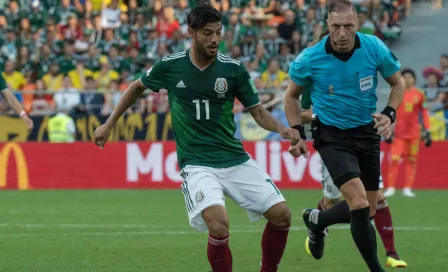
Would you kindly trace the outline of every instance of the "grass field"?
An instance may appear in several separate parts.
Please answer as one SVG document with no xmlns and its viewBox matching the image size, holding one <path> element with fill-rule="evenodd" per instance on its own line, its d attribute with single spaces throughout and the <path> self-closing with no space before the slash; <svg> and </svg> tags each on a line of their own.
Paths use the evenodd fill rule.
<svg viewBox="0 0 448 272">
<path fill-rule="evenodd" d="M 148 190 L 124 191 L 1 191 L 0 222 L 0 271 L 11 272 L 73 272 L 77 271 L 100 272 L 154 271 L 161 272 L 207 272 L 211 270 L 206 259 L 206 235 L 189 227 L 181 191 L 154 191 Z M 424 271 L 439 272 L 448 271 L 448 214 L 446 210 L 448 191 L 418 191 L 416 199 L 407 199 L 399 196 L 389 199 L 396 229 L 396 243 L 400 254 L 409 264 L 407 271 Z M 305 253 L 303 244 L 306 233 L 299 215 L 303 208 L 314 207 L 322 194 L 318 191 L 304 191 L 292 190 L 283 192 L 295 216 L 286 251 L 280 268 L 280 272 L 311 271 L 352 272 L 367 271 L 352 241 L 349 230 L 344 228 L 330 229 L 325 255 L 321 261 L 316 261 Z M 234 258 L 234 272 L 259 272 L 261 234 L 265 222 L 250 224 L 244 211 L 228 200 L 228 205 L 231 227 L 230 243 Z M 384 250 L 379 239 L 379 251 L 381 262 L 385 261 Z"/>
</svg>

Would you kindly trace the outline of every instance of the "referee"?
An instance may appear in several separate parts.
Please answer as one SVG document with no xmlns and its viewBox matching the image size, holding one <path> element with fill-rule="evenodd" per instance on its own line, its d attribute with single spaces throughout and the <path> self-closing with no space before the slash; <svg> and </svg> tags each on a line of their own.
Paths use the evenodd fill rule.
<svg viewBox="0 0 448 272">
<path fill-rule="evenodd" d="M 384 271 L 378 261 L 375 230 L 369 220 L 375 216 L 380 172 L 380 146 L 381 136 L 388 138 L 391 134 L 391 124 L 395 122 L 397 108 L 403 98 L 404 82 L 400 72 L 401 64 L 383 42 L 374 36 L 357 33 L 358 19 L 355 7 L 349 0 L 336 0 L 330 4 L 327 22 L 330 34 L 313 47 L 305 49 L 290 66 L 289 72 L 291 80 L 285 95 L 285 111 L 289 124 L 296 129 L 304 131 L 301 125 L 301 108 L 297 99 L 306 89 L 311 88 L 311 98 L 316 116 L 312 126 L 314 148 L 318 151 L 332 178 L 350 207 L 350 227 L 353 239 L 360 252 L 371 271 Z M 308 249 L 317 260 L 323 256 L 326 227 L 338 223 L 347 223 L 341 205 L 336 205 L 322 213 L 315 209 L 306 209 L 303 213 L 303 218 L 308 229 L 309 239 L 306 245 Z M 388 104 L 380 113 L 376 113 L 376 104 L 377 70 L 391 87 Z M 294 156 L 299 156 L 306 151 L 297 146 L 292 146 L 289 151 Z"/>
</svg>

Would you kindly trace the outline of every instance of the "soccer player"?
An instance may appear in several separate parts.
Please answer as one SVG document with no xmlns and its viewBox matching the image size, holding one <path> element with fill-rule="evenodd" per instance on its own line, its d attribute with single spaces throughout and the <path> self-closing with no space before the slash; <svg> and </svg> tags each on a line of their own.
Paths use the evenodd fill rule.
<svg viewBox="0 0 448 272">
<path fill-rule="evenodd" d="M 405 81 L 405 91 L 403 101 L 397 111 L 398 118 L 395 127 L 393 136 L 387 141 L 392 142 L 391 151 L 392 156 L 388 176 L 388 188 L 385 193 L 386 196 L 393 196 L 395 193 L 395 187 L 399 163 L 403 159 L 405 166 L 405 185 L 403 191 L 403 195 L 407 197 L 416 197 L 411 189 L 415 179 L 416 171 L 416 166 L 422 131 L 423 129 L 423 138 L 426 147 L 430 147 L 432 142 L 429 131 L 430 127 L 429 115 L 427 110 L 424 106 L 425 98 L 424 93 L 415 87 L 416 78 L 414 70 L 408 69 L 403 69 L 402 74 Z M 420 124 L 420 117 L 423 122 L 423 128 Z"/>
<path fill-rule="evenodd" d="M 25 111 L 20 103 L 9 88 L 1 72 L 0 75 L 0 93 L 4 98 L 9 106 L 13 108 L 16 112 L 26 124 L 30 132 L 33 129 L 34 125 L 32 119 L 29 118 Z"/>
<path fill-rule="evenodd" d="M 376 214 L 374 220 L 377 229 L 379 233 L 386 251 L 387 259 L 386 266 L 394 268 L 403 268 L 407 267 L 407 263 L 401 260 L 395 248 L 394 232 L 391 213 L 383 191 L 383 182 L 381 175 L 377 203 Z M 322 186 L 324 197 L 318 202 L 318 208 L 321 212 L 332 207 L 341 200 L 342 196 L 338 188 L 334 183 L 324 164 L 322 162 Z M 312 104 L 309 90 L 306 90 L 301 97 L 301 101 L 302 113 L 301 117 L 302 123 L 311 123 L 312 119 Z M 346 201 L 344 201 L 341 207 L 342 212 L 345 207 L 346 218 L 345 222 L 350 223 L 349 208 Z M 308 243 L 309 238 L 307 236 L 306 243 L 307 254 L 312 254 L 309 250 Z"/>
<path fill-rule="evenodd" d="M 286 245 L 291 219 L 291 215 L 284 198 L 268 175 L 260 169 L 244 150 L 241 143 L 234 138 L 235 129 L 234 116 L 232 111 L 235 97 L 246 107 L 260 126 L 270 131 L 277 132 L 285 139 L 290 139 L 292 144 L 300 146 L 306 155 L 306 144 L 298 135 L 305 132 L 292 128 L 287 128 L 275 120 L 261 104 L 257 91 L 246 69 L 240 62 L 218 53 L 219 41 L 222 29 L 221 14 L 210 5 L 199 5 L 191 10 L 187 18 L 188 32 L 192 40 L 192 49 L 168 56 L 158 61 L 138 80 L 132 83 L 107 121 L 95 131 L 95 143 L 103 147 L 117 121 L 130 105 L 132 105 L 145 89 L 158 90 L 167 88 L 177 151 L 177 155 L 183 181 L 181 188 L 184 195 L 190 224 L 199 230 L 209 232 L 207 254 L 209 262 L 214 272 L 232 272 L 232 256 L 229 246 L 229 221 L 225 206 L 225 194 L 246 210 L 252 222 L 264 216 L 268 220 L 261 240 L 262 252 L 261 271 L 277 271 L 281 259 Z"/>
<path fill-rule="evenodd" d="M 291 80 L 285 95 L 285 110 L 290 126 L 301 126 L 301 108 L 297 101 L 298 97 L 308 88 L 312 90 L 311 98 L 317 119 L 311 124 L 315 148 L 319 153 L 332 179 L 342 194 L 350 209 L 350 227 L 353 239 L 370 271 L 384 271 L 378 260 L 375 230 L 370 222 L 376 212 L 380 174 L 380 146 L 381 136 L 389 137 L 391 133 L 391 124 L 395 121 L 396 111 L 403 97 L 404 82 L 400 72 L 401 65 L 384 43 L 376 37 L 357 33 L 358 19 L 354 5 L 349 0 L 340 0 L 330 3 L 327 22 L 330 34 L 315 46 L 305 49 L 291 65 L 289 73 Z M 303 218 L 308 230 L 309 241 L 307 245 L 315 259 L 320 259 L 323 255 L 327 227 L 337 223 L 347 223 L 346 211 L 340 211 L 345 202 L 341 201 L 328 210 L 306 209 L 303 213 Z M 377 70 L 392 88 L 390 94 L 388 104 L 380 113 L 376 113 L 376 104 Z M 289 152 L 294 156 L 301 156 L 300 146 L 290 146 Z"/>
</svg>

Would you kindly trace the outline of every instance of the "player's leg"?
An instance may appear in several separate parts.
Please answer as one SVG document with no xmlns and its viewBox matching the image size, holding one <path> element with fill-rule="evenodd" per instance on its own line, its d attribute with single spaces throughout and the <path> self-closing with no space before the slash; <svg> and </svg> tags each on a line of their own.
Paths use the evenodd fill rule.
<svg viewBox="0 0 448 272">
<path fill-rule="evenodd" d="M 397 138 L 396 137 L 392 143 L 390 153 L 391 151 L 391 160 L 389 165 L 388 178 L 388 187 L 384 194 L 387 197 L 393 196 L 395 193 L 396 182 L 398 175 L 398 170 L 400 162 L 402 159 L 402 153 L 404 152 L 405 144 L 404 140 Z"/>
<path fill-rule="evenodd" d="M 323 198 L 319 201 L 318 206 L 318 210 L 322 211 L 326 210 L 332 207 L 337 203 L 339 202 L 342 196 L 337 187 L 332 180 L 327 168 L 325 166 L 322 161 L 322 180 Z"/>
<path fill-rule="evenodd" d="M 289 230 L 291 223 L 291 213 L 285 202 L 284 198 L 269 176 L 269 175 L 262 171 L 254 161 L 250 160 L 243 164 L 229 169 L 228 168 L 227 177 L 223 183 L 224 188 L 227 195 L 243 208 L 247 210 L 251 221 L 256 221 L 264 216 L 268 221 L 264 230 L 261 243 L 262 251 L 261 271 L 276 271 L 280 263 L 287 241 Z"/>
<path fill-rule="evenodd" d="M 374 220 L 378 233 L 379 233 L 386 251 L 387 259 L 386 266 L 390 267 L 397 268 L 407 267 L 407 263 L 401 260 L 395 248 L 394 233 L 393 225 L 392 220 L 392 216 L 386 199 L 384 195 L 382 183 L 382 178 L 380 178 L 380 190 L 378 194 L 377 207 L 377 211 Z"/>
<path fill-rule="evenodd" d="M 407 158 L 407 160 L 405 160 L 405 175 L 406 173 L 405 185 L 403 191 L 403 195 L 407 197 L 415 197 L 415 195 L 412 191 L 412 187 L 415 180 L 417 164 L 417 160 L 419 149 L 420 143 L 420 139 L 418 138 L 410 140 L 409 148 L 409 152 Z"/>
<path fill-rule="evenodd" d="M 180 172 L 183 179 L 181 187 L 185 199 L 189 220 L 191 225 L 200 231 L 204 231 L 208 230 L 209 233 L 207 251 L 207 256 L 213 272 L 232 272 L 232 257 L 229 245 L 229 222 L 225 206 L 224 190 L 218 179 L 216 171 L 220 171 L 208 167 L 192 166 L 187 166 Z"/>
</svg>

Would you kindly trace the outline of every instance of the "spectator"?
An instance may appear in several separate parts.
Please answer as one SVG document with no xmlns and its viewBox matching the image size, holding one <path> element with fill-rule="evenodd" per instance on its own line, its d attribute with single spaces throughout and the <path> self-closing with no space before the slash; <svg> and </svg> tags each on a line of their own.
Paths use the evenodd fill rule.
<svg viewBox="0 0 448 272">
<path fill-rule="evenodd" d="M 375 31 L 375 26 L 373 22 L 368 18 L 368 8 L 364 6 L 361 6 L 358 12 L 359 22 L 359 32 L 366 34 L 373 35 Z"/>
<path fill-rule="evenodd" d="M 427 82 L 423 85 L 426 95 L 427 101 L 431 103 L 432 107 L 431 105 L 428 109 L 434 112 L 443 109 L 447 104 L 448 97 L 448 93 L 444 92 L 439 92 L 439 88 L 442 87 L 439 83 L 443 80 L 444 76 L 443 72 L 437 68 L 432 66 L 430 67 L 426 67 L 422 73 Z"/>
<path fill-rule="evenodd" d="M 45 88 L 42 80 L 38 80 L 35 85 L 36 85 L 35 94 L 34 92 L 31 108 L 31 112 L 35 115 L 46 115 L 50 114 L 53 109 L 54 105 L 53 100 L 51 95 L 47 94 L 45 94 Z"/>
<path fill-rule="evenodd" d="M 93 73 L 91 70 L 85 68 L 84 62 L 85 61 L 81 59 L 79 60 L 78 60 L 76 65 L 76 69 L 72 70 L 68 72 L 68 76 L 70 79 L 72 85 L 75 89 L 82 90 L 86 87 L 86 78 L 88 77 L 92 77 Z"/>
<path fill-rule="evenodd" d="M 106 29 L 104 33 L 104 40 L 101 40 L 98 46 L 98 47 L 101 51 L 102 54 L 107 54 L 107 53 L 113 45 L 114 46 L 119 46 L 118 40 L 115 37 L 114 30 L 110 29 Z"/>
<path fill-rule="evenodd" d="M 58 58 L 57 62 L 58 62 L 60 67 L 60 71 L 65 75 L 70 71 L 74 69 L 76 65 L 76 61 L 74 57 L 75 50 L 74 49 L 74 44 L 73 42 L 69 42 L 64 44 L 64 55 L 59 58 Z"/>
<path fill-rule="evenodd" d="M 279 37 L 283 39 L 288 41 L 291 40 L 294 30 L 296 30 L 297 26 L 295 14 L 292 10 L 288 10 L 285 14 L 285 21 L 278 26 L 277 28 L 279 35 Z"/>
<path fill-rule="evenodd" d="M 104 96 L 100 93 L 97 92 L 96 87 L 96 83 L 93 77 L 91 76 L 87 76 L 86 79 L 85 91 L 81 93 L 81 103 L 83 111 L 89 113 L 99 114 L 105 102 L 104 101 Z"/>
<path fill-rule="evenodd" d="M 291 50 L 289 46 L 286 44 L 282 44 L 281 46 L 279 60 L 281 68 L 284 72 L 288 73 L 290 64 L 296 57 L 296 55 L 292 54 L 291 55 Z"/>
<path fill-rule="evenodd" d="M 74 88 L 72 86 L 70 78 L 66 76 L 67 77 L 63 77 L 63 82 L 62 86 L 54 96 L 54 100 L 56 108 L 63 108 L 67 110 L 68 111 L 72 111 L 74 108 L 79 106 L 81 102 L 81 96 L 78 90 Z"/>
<path fill-rule="evenodd" d="M 93 45 L 91 45 L 88 50 L 87 54 L 87 58 L 85 61 L 85 67 L 90 70 L 93 71 L 98 71 L 100 68 L 100 64 L 99 60 L 101 56 L 100 54 L 100 50 Z"/>
<path fill-rule="evenodd" d="M 20 90 L 25 86 L 27 82 L 25 76 L 21 73 L 17 71 L 13 70 L 15 69 L 15 65 L 14 61 L 10 60 L 8 60 L 5 64 L 4 72 L 2 73 L 5 80 L 10 89 L 16 91 L 16 90 Z"/>
<path fill-rule="evenodd" d="M 6 39 L 3 44 L 1 48 L 1 52 L 4 58 L 15 61 L 17 57 L 17 51 L 18 41 L 16 40 L 16 36 L 13 30 L 14 29 L 8 28 L 6 31 Z"/>
<path fill-rule="evenodd" d="M 299 30 L 295 30 L 292 34 L 292 41 L 290 42 L 290 46 L 292 54 L 296 55 L 296 56 L 300 54 L 300 52 L 304 49 L 303 47 L 302 38 L 301 34 Z"/>
<path fill-rule="evenodd" d="M 7 8 L 5 12 L 5 13 L 8 24 L 10 26 L 15 28 L 19 26 L 21 15 L 21 13 L 17 1 L 11 1 L 9 4 L 8 10 Z"/>
<path fill-rule="evenodd" d="M 63 84 L 63 79 L 64 77 L 60 70 L 60 66 L 58 62 L 53 62 L 50 67 L 49 72 L 43 76 L 43 80 L 44 88 L 48 91 L 53 92 L 57 91 L 62 88 Z"/>
<path fill-rule="evenodd" d="M 94 72 L 93 77 L 95 79 L 97 88 L 99 92 L 106 93 L 108 90 L 109 85 L 112 80 L 119 80 L 119 75 L 116 71 L 112 70 L 111 69 L 110 64 L 107 57 L 106 56 L 102 56 L 101 58 L 100 56 L 100 70 L 96 72 Z"/>
<path fill-rule="evenodd" d="M 101 17 L 101 26 L 106 29 L 108 28 L 112 29 L 116 29 L 121 26 L 120 16 L 121 12 L 118 5 L 118 0 L 112 0 L 110 4 L 106 8 L 102 10 Z"/>
<path fill-rule="evenodd" d="M 124 59 L 123 57 L 119 55 L 119 50 L 117 46 L 114 46 L 110 48 L 108 56 L 109 62 L 111 64 L 111 68 L 119 73 L 122 71 L 122 67 L 124 63 Z"/>
<path fill-rule="evenodd" d="M 157 22 L 156 29 L 159 36 L 160 37 L 165 37 L 169 39 L 172 37 L 173 33 L 177 30 L 179 30 L 180 26 L 178 22 L 175 18 L 174 15 L 174 11 L 172 6 L 166 6 L 163 10 L 163 19 Z"/>
<path fill-rule="evenodd" d="M 266 71 L 261 74 L 261 79 L 263 83 L 265 88 L 272 89 L 274 90 L 272 91 L 277 91 L 281 90 L 286 87 L 288 78 L 288 74 L 285 72 L 280 70 L 279 63 L 279 61 L 275 58 L 271 58 L 268 62 L 268 67 Z"/>
</svg>

